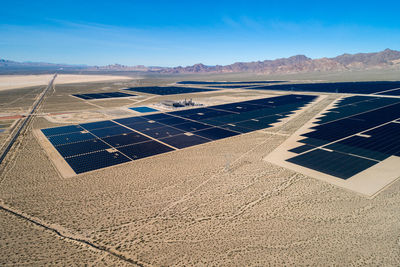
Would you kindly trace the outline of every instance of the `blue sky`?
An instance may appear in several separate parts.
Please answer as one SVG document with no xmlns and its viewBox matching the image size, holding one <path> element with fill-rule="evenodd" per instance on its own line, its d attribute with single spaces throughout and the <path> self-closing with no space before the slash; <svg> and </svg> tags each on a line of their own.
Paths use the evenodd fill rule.
<svg viewBox="0 0 400 267">
<path fill-rule="evenodd" d="M 312 58 L 336 56 L 343 53 L 372 52 L 388 48 L 400 50 L 400 20 L 398 16 L 400 1 L 249 1 L 189 1 L 154 1 L 148 0 L 134 1 L 21 1 L 15 0 L 0 2 L 0 58 L 21 61 L 38 61 L 75 64 L 102 65 L 117 63 L 128 65 L 167 66 L 190 65 L 201 62 L 208 65 L 229 64 L 240 61 L 252 61 L 292 56 L 296 54 L 304 54 Z"/>
</svg>

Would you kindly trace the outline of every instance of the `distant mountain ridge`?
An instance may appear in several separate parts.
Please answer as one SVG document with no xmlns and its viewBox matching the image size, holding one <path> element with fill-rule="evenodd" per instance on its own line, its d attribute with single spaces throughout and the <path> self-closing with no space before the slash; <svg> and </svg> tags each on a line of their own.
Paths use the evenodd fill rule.
<svg viewBox="0 0 400 267">
<path fill-rule="evenodd" d="M 72 65 L 35 62 L 18 62 L 2 59 L 0 59 L 0 70 L 24 68 L 31 69 L 39 68 L 52 70 L 67 69 L 65 70 L 101 71 L 132 71 L 145 72 L 168 73 L 235 73 L 244 72 L 270 74 L 302 73 L 313 72 L 359 70 L 373 69 L 400 68 L 400 51 L 385 49 L 385 51 L 370 53 L 345 54 L 331 58 L 324 58 L 312 59 L 304 55 L 298 55 L 287 58 L 281 58 L 273 60 L 268 60 L 252 62 L 239 62 L 228 65 L 224 65 L 208 66 L 200 63 L 192 66 L 164 67 L 147 67 L 142 65 L 132 66 L 128 66 L 117 64 L 102 66 Z"/>
<path fill-rule="evenodd" d="M 312 59 L 303 55 L 298 55 L 287 58 L 283 58 L 272 60 L 268 60 L 253 62 L 239 62 L 232 64 L 223 66 L 219 65 L 213 66 L 207 66 L 203 64 L 196 64 L 192 66 L 163 69 L 162 72 L 175 73 L 204 73 L 211 72 L 222 73 L 245 72 L 249 72 L 269 74 L 290 73 L 312 72 L 331 71 L 359 70 L 377 68 L 381 68 L 400 67 L 400 51 L 388 49 L 380 52 L 370 53 L 345 54 L 332 58 L 326 58 Z"/>
</svg>

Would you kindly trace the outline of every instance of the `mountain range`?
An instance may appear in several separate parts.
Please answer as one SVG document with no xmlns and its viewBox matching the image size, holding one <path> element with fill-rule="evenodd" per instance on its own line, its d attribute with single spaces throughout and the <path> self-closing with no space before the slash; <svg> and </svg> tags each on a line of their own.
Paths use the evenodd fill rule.
<svg viewBox="0 0 400 267">
<path fill-rule="evenodd" d="M 385 51 L 370 53 L 345 54 L 331 58 L 324 58 L 312 59 L 304 55 L 297 55 L 287 58 L 281 58 L 273 60 L 268 60 L 252 62 L 239 62 L 228 65 L 222 65 L 208 66 L 200 63 L 192 66 L 180 67 L 148 67 L 140 65 L 134 66 L 128 66 L 117 64 L 102 66 L 73 65 L 61 64 L 26 62 L 18 62 L 2 59 L 0 59 L 0 70 L 15 69 L 28 69 L 32 70 L 36 69 L 55 70 L 74 70 L 94 72 L 99 71 L 132 71 L 145 72 L 168 73 L 237 73 L 244 72 L 270 74 L 303 73 L 314 72 L 339 71 L 377 69 L 394 68 L 400 68 L 400 51 L 385 49 Z"/>
</svg>

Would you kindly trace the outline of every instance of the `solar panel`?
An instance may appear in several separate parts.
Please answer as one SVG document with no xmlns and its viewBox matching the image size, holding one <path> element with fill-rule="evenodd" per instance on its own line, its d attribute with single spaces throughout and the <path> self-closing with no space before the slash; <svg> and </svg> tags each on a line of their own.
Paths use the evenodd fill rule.
<svg viewBox="0 0 400 267">
<path fill-rule="evenodd" d="M 130 133 L 129 133 L 118 135 L 116 135 L 109 137 L 102 138 L 103 141 L 112 146 L 115 147 L 123 146 L 138 143 L 147 141 L 151 140 L 151 139 L 141 134 L 134 132 Z"/>
<path fill-rule="evenodd" d="M 263 90 L 271 90 L 288 91 L 311 92 L 317 92 L 340 93 L 370 94 L 397 88 L 400 88 L 400 81 L 379 81 L 377 82 L 349 82 L 327 83 L 320 83 L 298 84 L 287 84 L 273 85 L 253 87 L 246 89 Z"/>
<path fill-rule="evenodd" d="M 46 137 L 48 137 L 54 135 L 64 134 L 68 133 L 79 132 L 84 130 L 83 128 L 77 125 L 67 125 L 69 126 L 64 126 L 52 128 L 43 129 L 41 130 Z"/>
<path fill-rule="evenodd" d="M 143 134 L 150 136 L 157 139 L 168 137 L 176 135 L 183 133 L 183 131 L 167 126 L 159 128 L 143 131 Z"/>
<path fill-rule="evenodd" d="M 201 144 L 206 143 L 212 141 L 210 140 L 196 135 L 192 135 L 190 136 L 183 134 L 181 134 L 176 136 L 165 138 L 159 139 L 163 142 L 177 148 L 181 149 L 183 148 Z"/>
<path fill-rule="evenodd" d="M 103 142 L 99 139 L 93 139 L 89 140 L 80 142 L 56 146 L 57 151 L 65 158 L 78 155 L 85 154 L 101 150 L 103 150 L 111 148 L 111 147 Z"/>
<path fill-rule="evenodd" d="M 70 133 L 59 135 L 55 135 L 48 137 L 49 141 L 55 146 L 72 143 L 84 141 L 89 140 L 97 138 L 96 137 L 90 133 L 74 132 L 75 133 Z"/>
<path fill-rule="evenodd" d="M 160 143 L 156 141 L 147 141 L 149 142 L 145 142 L 126 146 L 120 147 L 117 149 L 130 158 L 134 160 L 143 158 L 168 152 L 174 150 L 174 149 L 170 147 Z"/>
<path fill-rule="evenodd" d="M 194 134 L 204 137 L 208 139 L 215 140 L 221 139 L 233 136 L 240 134 L 229 130 L 213 127 L 215 128 L 211 128 L 198 131 L 194 132 Z"/>
<path fill-rule="evenodd" d="M 111 92 L 97 93 L 79 94 L 73 94 L 73 96 L 86 100 L 103 99 L 113 98 L 130 97 L 135 96 L 137 95 L 122 93 L 124 92 L 120 92 L 116 91 L 118 92 Z"/>
<path fill-rule="evenodd" d="M 299 140 L 299 142 L 304 144 L 288 151 L 301 155 L 286 160 L 290 162 L 344 179 L 347 179 L 356 174 L 365 170 L 379 162 L 385 160 L 391 156 L 400 154 L 400 124 L 392 122 L 400 117 L 400 99 L 394 98 L 384 98 L 355 96 L 345 98 L 338 102 L 335 107 L 324 113 L 316 126 L 310 128 L 312 131 L 302 134 L 303 139 Z M 342 166 L 347 166 L 349 170 L 341 170 L 336 172 L 334 168 L 342 168 Z"/>
<path fill-rule="evenodd" d="M 139 159 L 171 151 L 175 148 L 179 149 L 229 137 L 269 127 L 295 110 L 314 100 L 315 96 L 282 96 L 265 99 L 248 101 L 204 108 L 196 108 L 172 112 L 155 114 L 144 116 L 123 118 L 112 120 L 95 122 L 63 127 L 51 128 L 42 130 L 49 140 L 77 173 L 81 173 L 87 171 L 122 163 L 132 159 Z M 90 159 L 97 155 L 101 158 L 90 163 Z M 106 159 L 110 159 L 110 163 L 106 163 Z"/>
<path fill-rule="evenodd" d="M 112 127 L 97 129 L 92 130 L 91 133 L 100 138 L 110 137 L 111 136 L 125 134 L 130 133 L 133 131 L 123 126 L 115 126 L 117 127 Z"/>
<path fill-rule="evenodd" d="M 78 174 L 90 171 L 107 167 L 123 163 L 131 161 L 131 160 L 119 152 L 109 152 L 105 150 L 79 156 L 71 157 L 65 159 L 72 169 Z"/>
<path fill-rule="evenodd" d="M 342 179 L 347 179 L 360 172 L 378 163 L 378 162 L 354 156 L 347 154 L 334 151 L 331 152 L 320 149 L 316 149 L 311 151 L 289 159 L 286 161 L 299 165 L 322 172 Z"/>
<path fill-rule="evenodd" d="M 98 122 L 94 122 L 90 123 L 80 124 L 80 126 L 87 130 L 91 130 L 96 129 L 110 127 L 118 126 L 119 125 L 114 122 L 110 121 L 102 121 Z"/>
<path fill-rule="evenodd" d="M 216 91 L 212 89 L 195 88 L 187 87 L 176 87 L 172 86 L 168 87 L 148 86 L 150 87 L 135 87 L 127 89 L 124 90 L 126 90 L 145 93 L 151 94 L 164 95 L 168 95 L 181 94 L 190 93 L 207 92 Z"/>
</svg>

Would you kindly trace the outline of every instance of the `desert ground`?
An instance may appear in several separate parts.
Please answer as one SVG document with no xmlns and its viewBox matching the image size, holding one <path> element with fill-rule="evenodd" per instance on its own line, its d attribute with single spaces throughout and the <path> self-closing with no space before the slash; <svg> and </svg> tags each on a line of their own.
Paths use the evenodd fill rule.
<svg viewBox="0 0 400 267">
<path fill-rule="evenodd" d="M 52 74 L 41 74 L 39 75 L 0 75 L 0 90 L 7 90 L 11 89 L 27 87 L 43 85 L 47 85 L 50 80 L 53 76 Z M 85 75 L 63 74 L 58 74 L 57 84 L 75 83 L 86 82 L 93 82 L 115 80 L 133 79 L 131 77 L 120 76 L 102 75 Z"/>
<path fill-rule="evenodd" d="M 168 266 L 172 265 L 253 266 L 277 265 L 400 266 L 400 180 L 396 181 L 372 199 L 262 160 L 339 96 L 327 93 L 324 98 L 275 127 L 163 154 L 108 168 L 65 178 L 61 176 L 32 132 L 37 129 L 112 118 L 139 115 L 126 108 L 143 105 L 152 106 L 165 99 L 191 98 L 198 103 L 211 104 L 272 96 L 280 93 L 236 89 L 177 96 L 152 96 L 140 93 L 137 97 L 127 99 L 86 101 L 70 96 L 76 93 L 111 91 L 138 85 L 171 84 L 183 77 L 136 77 L 132 74 L 131 81 L 115 77 L 112 81 L 100 80 L 70 84 L 68 78 L 57 80 L 54 89 L 50 91 L 35 117 L 17 141 L 0 168 L 0 246 L 0 266 L 82 265 L 103 266 Z M 30 84 L 28 88 L 0 91 L 1 116 L 15 116 L 26 113 L 43 86 Z M 322 74 L 318 76 L 255 77 L 259 79 L 278 79 L 330 80 L 340 79 L 336 74 Z M 238 80 L 244 77 L 217 75 L 202 79 Z"/>
</svg>

